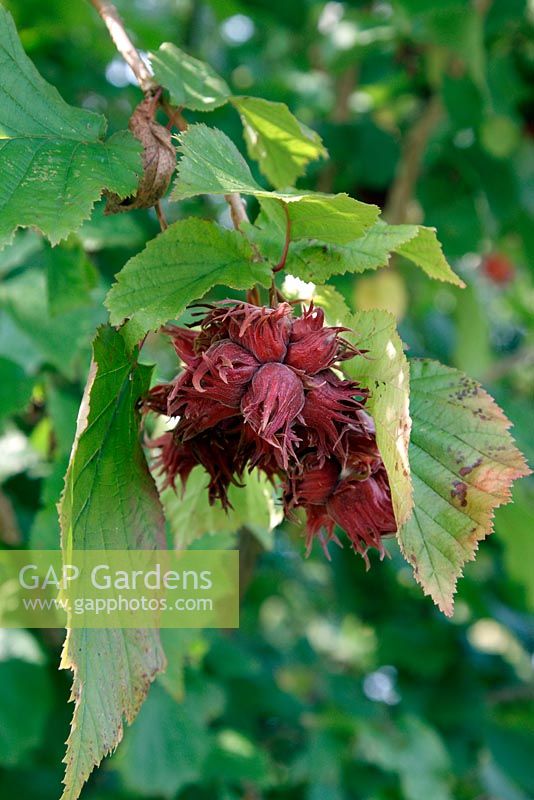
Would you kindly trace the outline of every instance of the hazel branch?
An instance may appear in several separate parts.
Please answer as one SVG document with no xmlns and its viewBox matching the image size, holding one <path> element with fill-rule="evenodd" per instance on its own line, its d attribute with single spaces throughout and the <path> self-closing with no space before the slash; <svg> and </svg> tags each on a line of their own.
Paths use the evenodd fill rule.
<svg viewBox="0 0 534 800">
<path fill-rule="evenodd" d="M 244 222 L 250 222 L 246 211 L 244 202 L 240 194 L 235 192 L 233 193 L 224 195 L 224 198 L 229 205 L 232 222 L 236 230 L 239 230 L 240 224 Z"/>
<path fill-rule="evenodd" d="M 124 25 L 114 4 L 105 0 L 89 0 L 103 20 L 118 51 L 132 70 L 144 94 L 152 94 L 159 88 L 137 49 L 126 32 Z M 249 221 L 243 200 L 238 193 L 225 194 L 225 199 L 229 206 L 233 225 L 238 230 L 241 223 Z M 168 116 L 170 128 L 174 125 L 181 131 L 187 130 L 187 122 L 183 116 L 181 108 L 176 108 L 164 100 L 160 100 L 160 105 Z M 161 223 L 159 212 L 158 217 Z"/>
<path fill-rule="evenodd" d="M 415 188 L 421 169 L 422 160 L 430 137 L 442 117 L 443 111 L 440 99 L 437 95 L 430 99 L 422 113 L 409 132 L 406 137 L 396 176 L 391 187 L 384 212 L 384 216 L 390 224 L 399 224 L 409 221 L 409 207 L 414 195 Z"/>
<path fill-rule="evenodd" d="M 150 93 L 156 89 L 157 85 L 150 72 L 127 33 L 116 7 L 111 3 L 104 0 L 89 0 L 101 17 L 107 28 L 112 40 L 120 54 L 130 67 L 144 93 Z"/>
</svg>

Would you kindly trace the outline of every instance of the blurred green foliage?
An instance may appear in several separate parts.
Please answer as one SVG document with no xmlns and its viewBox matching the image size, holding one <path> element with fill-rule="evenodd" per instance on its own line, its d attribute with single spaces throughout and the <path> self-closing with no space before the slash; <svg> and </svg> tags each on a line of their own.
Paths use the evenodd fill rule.
<svg viewBox="0 0 534 800">
<path fill-rule="evenodd" d="M 515 490 L 515 503 L 497 512 L 495 533 L 464 572 L 452 620 L 445 619 L 420 592 L 393 542 L 389 559 L 366 572 L 363 562 L 347 550 L 334 552 L 331 564 L 317 551 L 306 562 L 298 529 L 287 523 L 277 532 L 273 549 L 260 555 L 244 600 L 239 632 L 166 631 L 164 644 L 170 661 L 116 755 L 94 774 L 83 795 L 88 800 L 178 799 L 213 800 L 429 800 L 526 800 L 534 795 L 532 771 L 534 696 L 532 668 L 534 580 L 533 563 L 534 488 L 527 480 Z M 411 355 L 432 357 L 465 370 L 488 386 L 514 423 L 518 444 L 533 459 L 534 333 L 534 92 L 534 6 L 524 0 L 321 2 L 310 0 L 124 0 L 118 4 L 139 47 L 154 50 L 167 40 L 213 65 L 235 92 L 286 102 L 299 119 L 322 135 L 331 160 L 315 162 L 300 185 L 349 194 L 387 208 L 394 220 L 437 225 L 446 255 L 467 284 L 465 291 L 435 282 L 398 260 L 389 271 L 337 278 L 335 284 L 354 308 L 388 307 L 400 316 L 400 331 Z M 58 546 L 57 503 L 71 443 L 95 326 L 106 317 L 101 301 L 115 274 L 159 229 L 151 211 L 104 218 L 100 204 L 79 235 L 53 251 L 33 232 L 22 232 L 0 256 L 0 546 Z M 70 713 L 68 675 L 58 672 L 60 633 L 0 631 L 0 796 L 57 800 Z M 58 87 L 67 102 L 106 114 L 112 131 L 123 128 L 140 96 L 90 4 L 65 0 L 5 2 L 14 16 L 24 47 L 44 77 Z M 223 200 L 206 198 L 165 206 L 170 221 L 194 213 L 229 221 Z M 169 378 L 176 366 L 169 347 L 152 336 L 146 344 L 147 360 L 156 360 L 159 378 Z M 236 110 L 223 106 L 212 119 L 245 151 Z M 393 202 L 405 165 L 417 166 L 417 180 L 401 184 L 400 203 Z M 68 269 L 70 293 L 55 292 Z M 207 546 L 228 539 L 224 532 L 210 539 Z"/>
</svg>

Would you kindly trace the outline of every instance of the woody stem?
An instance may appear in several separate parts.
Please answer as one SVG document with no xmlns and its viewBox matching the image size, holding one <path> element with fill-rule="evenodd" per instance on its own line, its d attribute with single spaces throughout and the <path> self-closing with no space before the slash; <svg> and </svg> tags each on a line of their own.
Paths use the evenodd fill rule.
<svg viewBox="0 0 534 800">
<path fill-rule="evenodd" d="M 116 7 L 111 3 L 104 0 L 89 0 L 102 18 L 119 53 L 130 67 L 144 93 L 150 93 L 156 89 L 157 85 L 150 72 L 127 33 Z"/>
<path fill-rule="evenodd" d="M 286 203 L 284 203 L 283 206 L 286 219 L 286 230 L 285 241 L 281 257 L 277 265 L 273 266 L 273 273 L 276 273 L 282 270 L 285 266 L 287 258 L 289 247 L 291 240 L 291 220 L 289 214 L 288 208 Z"/>
<path fill-rule="evenodd" d="M 125 29 L 124 24 L 114 4 L 105 0 L 89 0 L 103 20 L 114 43 L 117 50 L 132 70 L 142 91 L 146 94 L 153 94 L 162 88 L 157 84 Z M 249 221 L 243 201 L 238 193 L 225 194 L 225 199 L 229 206 L 233 225 L 238 230 L 241 223 Z M 176 108 L 164 100 L 160 100 L 160 104 L 169 118 L 170 123 L 182 131 L 187 130 L 187 122 L 182 114 L 181 108 Z M 156 212 L 161 223 L 161 219 L 157 207 Z"/>
</svg>

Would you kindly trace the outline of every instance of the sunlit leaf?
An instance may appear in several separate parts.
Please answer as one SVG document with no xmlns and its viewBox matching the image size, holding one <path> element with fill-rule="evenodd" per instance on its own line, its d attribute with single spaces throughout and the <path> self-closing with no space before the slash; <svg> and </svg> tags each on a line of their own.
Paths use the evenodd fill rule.
<svg viewBox="0 0 534 800">
<path fill-rule="evenodd" d="M 303 174 L 308 163 L 321 157 L 326 157 L 327 153 L 318 134 L 304 125 L 292 114 L 284 103 L 277 103 L 254 97 L 234 97 L 231 101 L 240 113 L 244 128 L 244 134 L 247 145 L 249 156 L 258 161 L 261 171 L 274 186 L 280 188 L 294 184 L 297 177 Z"/>
<path fill-rule="evenodd" d="M 408 363 L 403 351 L 402 343 L 396 330 L 396 319 L 384 310 L 358 312 L 345 318 L 344 322 L 353 331 L 343 334 L 361 350 L 367 352 L 344 363 L 344 371 L 351 377 L 358 380 L 372 391 L 367 405 L 375 422 L 377 443 L 388 474 L 396 520 L 399 526 L 407 520 L 413 507 L 408 448 L 410 437 L 410 419 L 409 406 L 410 384 Z"/>
<path fill-rule="evenodd" d="M 178 316 L 188 303 L 201 297 L 215 285 L 222 284 L 238 289 L 245 289 L 258 282 L 268 285 L 269 270 L 266 264 L 254 262 L 252 249 L 242 235 L 235 231 L 226 230 L 208 221 L 192 218 L 171 224 L 164 232 L 150 241 L 142 252 L 130 259 L 120 273 L 106 300 L 113 324 L 118 324 L 126 317 L 130 317 L 142 328 L 148 330 Z"/>
<path fill-rule="evenodd" d="M 411 261 L 422 269 L 432 278 L 452 283 L 463 288 L 464 283 L 451 269 L 444 256 L 439 242 L 437 238 L 435 229 L 421 226 L 417 226 L 417 232 L 415 236 L 401 245 L 394 248 L 395 252 Z"/>
<path fill-rule="evenodd" d="M 156 81 L 169 91 L 171 101 L 174 105 L 198 111 L 209 111 L 222 105 L 227 101 L 230 91 L 224 80 L 207 64 L 189 55 L 171 43 L 166 42 L 162 44 L 156 53 L 151 54 L 150 59 Z"/>
<path fill-rule="evenodd" d="M 283 240 L 288 230 L 291 240 L 315 238 L 325 242 L 346 243 L 358 237 L 375 222 L 379 212 L 378 207 L 360 202 L 344 194 L 269 192 L 261 188 L 254 179 L 247 164 L 232 141 L 220 131 L 201 124 L 190 126 L 188 130 L 180 136 L 180 150 L 182 157 L 178 166 L 178 174 L 172 197 L 177 200 L 201 194 L 224 194 L 235 192 L 253 195 L 259 199 L 266 214 L 268 222 L 279 229 Z"/>
<path fill-rule="evenodd" d="M 254 179 L 246 162 L 231 139 L 219 129 L 209 127 L 204 124 L 190 125 L 187 131 L 180 135 L 179 151 L 181 158 L 178 163 L 177 176 L 172 195 L 173 199 L 178 200 L 201 194 L 223 194 L 231 192 L 242 192 L 246 194 L 254 194 L 265 192 Z"/>
<path fill-rule="evenodd" d="M 460 278 L 454 273 L 444 257 L 434 229 L 413 225 L 389 225 L 379 222 L 361 237 L 342 246 L 336 245 L 329 246 L 300 244 L 290 249 L 286 270 L 305 280 L 325 281 L 334 274 L 359 273 L 387 266 L 393 253 L 401 255 L 423 269 L 430 277 L 460 286 L 464 285 Z"/>
<path fill-rule="evenodd" d="M 261 195 L 256 194 L 270 223 L 278 228 L 282 243 L 286 230 L 288 217 L 290 222 L 289 237 L 292 242 L 304 239 L 317 239 L 322 242 L 342 244 L 350 241 L 359 236 L 376 221 L 379 211 L 377 206 L 366 204 L 356 200 L 344 193 L 329 195 L 319 193 L 291 194 L 274 193 Z"/>
</svg>

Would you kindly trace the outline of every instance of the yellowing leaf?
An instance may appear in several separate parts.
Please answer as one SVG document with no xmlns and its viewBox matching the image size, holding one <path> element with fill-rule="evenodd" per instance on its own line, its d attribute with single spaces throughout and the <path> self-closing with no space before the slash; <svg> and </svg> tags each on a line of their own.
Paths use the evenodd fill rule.
<svg viewBox="0 0 534 800">
<path fill-rule="evenodd" d="M 396 330 L 395 318 L 386 311 L 377 310 L 358 312 L 345 318 L 344 322 L 352 331 L 343 335 L 366 353 L 344 362 L 344 372 L 370 389 L 371 393 L 367 406 L 375 422 L 377 443 L 388 474 L 391 490 L 393 506 L 398 526 L 402 525 L 409 517 L 412 509 L 412 494 L 408 448 L 410 436 L 409 391 L 410 384 L 408 363 L 403 351 L 402 343 Z"/>
<path fill-rule="evenodd" d="M 473 559 L 479 542 L 492 532 L 494 509 L 510 500 L 512 481 L 529 473 L 526 462 L 516 447 L 508 430 L 511 424 L 499 407 L 478 383 L 461 372 L 432 361 L 412 361 L 411 366 L 411 401 L 412 430 L 410 448 L 410 461 L 414 490 L 414 510 L 411 518 L 398 534 L 403 553 L 414 569 L 415 578 L 446 615 L 452 614 L 455 586 L 464 564 Z"/>
</svg>

